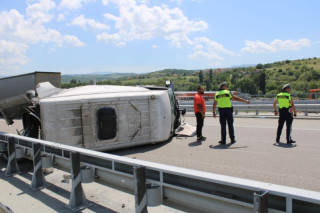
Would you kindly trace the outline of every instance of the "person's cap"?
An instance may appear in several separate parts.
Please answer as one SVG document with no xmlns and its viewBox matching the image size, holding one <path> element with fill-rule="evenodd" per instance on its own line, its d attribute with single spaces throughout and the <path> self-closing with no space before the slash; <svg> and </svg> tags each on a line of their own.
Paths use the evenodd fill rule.
<svg viewBox="0 0 320 213">
<path fill-rule="evenodd" d="M 290 88 L 291 90 L 291 87 L 289 83 L 287 84 L 286 84 L 282 87 L 282 91 L 283 90 L 287 88 Z"/>
<path fill-rule="evenodd" d="M 222 86 L 227 86 L 227 84 L 228 83 L 224 82 L 220 84 L 220 88 L 224 87 Z"/>
</svg>

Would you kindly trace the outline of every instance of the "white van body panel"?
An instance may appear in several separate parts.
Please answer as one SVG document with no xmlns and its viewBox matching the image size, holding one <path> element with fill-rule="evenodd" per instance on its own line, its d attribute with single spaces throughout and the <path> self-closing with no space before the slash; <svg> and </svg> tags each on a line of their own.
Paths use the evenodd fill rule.
<svg viewBox="0 0 320 213">
<path fill-rule="evenodd" d="M 48 97 L 39 100 L 41 117 L 42 139 L 50 141 L 59 142 L 65 144 L 97 150 L 108 150 L 164 141 L 168 140 L 172 133 L 172 117 L 172 111 L 168 90 L 151 90 L 140 87 L 116 86 L 98 86 L 94 85 L 62 90 Z M 110 108 L 114 109 L 116 116 L 116 136 L 108 140 L 100 140 L 98 136 L 99 127 L 98 122 L 98 111 L 103 108 Z"/>
</svg>

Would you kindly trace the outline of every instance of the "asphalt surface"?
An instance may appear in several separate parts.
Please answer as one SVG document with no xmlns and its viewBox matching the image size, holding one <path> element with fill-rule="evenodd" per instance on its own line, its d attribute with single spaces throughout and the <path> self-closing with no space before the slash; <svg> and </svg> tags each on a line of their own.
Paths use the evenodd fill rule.
<svg viewBox="0 0 320 213">
<path fill-rule="evenodd" d="M 270 183 L 315 191 L 320 191 L 320 120 L 300 119 L 293 120 L 292 138 L 298 142 L 293 145 L 287 145 L 285 138 L 285 126 L 283 130 L 280 144 L 275 143 L 276 131 L 278 119 L 274 118 L 267 118 L 262 116 L 257 118 L 239 118 L 235 117 L 234 121 L 235 133 L 237 142 L 234 144 L 227 143 L 226 145 L 219 145 L 220 135 L 220 129 L 219 118 L 207 117 L 204 123 L 203 135 L 208 138 L 203 142 L 197 142 L 195 137 L 175 137 L 169 142 L 158 144 L 111 152 L 111 153 L 128 157 L 187 168 L 197 170 L 231 176 Z M 186 122 L 195 126 L 196 122 L 195 117 L 186 117 Z"/>
<path fill-rule="evenodd" d="M 207 117 L 204 124 L 203 135 L 207 137 L 206 141 L 197 142 L 195 137 L 173 137 L 170 141 L 111 152 L 110 153 L 127 157 L 188 168 L 203 171 L 242 178 L 320 192 L 320 119 L 295 119 L 293 123 L 292 138 L 298 142 L 294 145 L 285 145 L 285 126 L 283 131 L 280 144 L 275 144 L 275 139 L 277 124 L 277 118 L 268 116 L 260 116 L 255 118 L 239 117 L 234 118 L 235 133 L 237 142 L 233 144 L 222 145 L 218 144 L 220 137 L 220 127 L 219 118 Z M 46 180 L 51 185 L 47 188 L 36 192 L 30 189 L 32 171 L 28 170 L 24 174 L 11 177 L 5 177 L 6 162 L 0 158 L 0 202 L 8 206 L 15 212 L 71 212 L 64 207 L 68 204 L 70 194 L 71 184 L 63 181 L 66 173 L 55 169 L 54 173 L 46 176 Z M 84 210 L 83 212 L 134 212 L 134 196 L 120 192 L 96 183 L 90 184 L 83 184 L 87 199 L 95 205 Z M 22 128 L 20 120 L 16 120 L 14 126 L 7 126 L 2 118 L 0 121 L 0 131 L 15 133 Z M 149 212 L 178 212 L 164 206 L 149 208 Z M 195 116 L 186 116 L 185 121 L 192 125 L 196 125 Z"/>
</svg>

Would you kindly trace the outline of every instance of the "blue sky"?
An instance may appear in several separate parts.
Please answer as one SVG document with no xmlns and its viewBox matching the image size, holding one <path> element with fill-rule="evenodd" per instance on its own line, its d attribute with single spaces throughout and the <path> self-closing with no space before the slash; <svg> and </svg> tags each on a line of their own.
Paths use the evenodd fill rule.
<svg viewBox="0 0 320 213">
<path fill-rule="evenodd" d="M 155 71 L 167 68 L 184 69 L 196 69 L 221 68 L 247 64 L 270 63 L 277 61 L 298 59 L 314 57 L 320 57 L 320 1 L 316 0 L 301 1 L 295 0 L 267 0 L 263 1 L 245 0 L 227 0 L 223 1 L 209 0 L 55 0 L 0 0 L 0 76 L 16 75 L 36 71 L 45 71 L 60 72 L 64 74 L 80 74 L 96 72 L 127 72 L 142 73 Z"/>
</svg>

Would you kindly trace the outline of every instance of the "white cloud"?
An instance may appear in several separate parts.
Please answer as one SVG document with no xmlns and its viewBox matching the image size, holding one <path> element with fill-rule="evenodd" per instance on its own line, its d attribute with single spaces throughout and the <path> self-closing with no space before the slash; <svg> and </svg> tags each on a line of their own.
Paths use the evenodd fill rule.
<svg viewBox="0 0 320 213">
<path fill-rule="evenodd" d="M 214 41 L 213 41 L 206 37 L 198 37 L 196 38 L 195 38 L 193 43 L 194 45 L 194 53 L 191 55 L 189 55 L 189 58 L 194 59 L 200 59 L 215 60 L 213 59 L 219 60 L 223 60 L 224 58 L 220 55 L 226 55 L 233 56 L 234 54 L 233 52 L 225 48 L 220 44 Z"/>
<path fill-rule="evenodd" d="M 14 42 L 10 41 L 0 40 L 0 54 L 6 53 L 18 55 L 23 55 L 26 51 L 28 47 L 28 45 Z"/>
<path fill-rule="evenodd" d="M 80 27 L 84 29 L 91 28 L 95 30 L 108 30 L 109 28 L 110 27 L 106 25 L 98 22 L 92 19 L 88 19 L 83 16 L 85 15 L 80 15 L 72 20 L 71 25 L 79 26 Z"/>
<path fill-rule="evenodd" d="M 57 17 L 57 21 L 60 22 L 64 21 L 65 19 L 65 15 L 63 14 L 59 14 Z"/>
<path fill-rule="evenodd" d="M 205 1 L 206 0 L 192 0 L 190 1 L 201 3 Z"/>
<path fill-rule="evenodd" d="M 116 46 L 125 46 L 126 43 L 122 41 L 121 37 L 117 34 L 110 34 L 106 33 L 102 33 L 96 37 L 98 41 L 107 43 L 110 42 L 116 44 Z"/>
<path fill-rule="evenodd" d="M 28 59 L 25 55 L 26 50 L 27 52 L 28 46 L 28 45 L 22 43 L 18 43 L 10 41 L 0 40 L 0 68 L 12 68 L 21 65 L 28 63 Z"/>
<path fill-rule="evenodd" d="M 25 17 L 21 15 L 17 10 L 11 10 L 8 12 L 5 11 L 0 13 L 0 36 L 3 40 L 12 41 L 19 43 L 24 43 L 29 45 L 39 43 L 37 42 L 52 43 L 56 44 L 59 46 L 63 45 L 64 41 L 63 37 L 59 31 L 52 29 L 48 29 L 37 21 L 35 22 L 31 19 L 25 19 Z"/>
<path fill-rule="evenodd" d="M 225 59 L 217 54 L 218 53 L 212 52 L 207 52 L 200 50 L 195 51 L 192 55 L 189 55 L 189 58 L 194 59 L 202 59 L 200 58 L 204 59 L 211 60 L 217 59 L 215 60 L 221 60 Z"/>
<path fill-rule="evenodd" d="M 135 6 L 136 4 L 136 0 L 102 0 L 102 4 L 106 6 L 110 4 L 108 3 L 113 3 L 119 5 L 120 8 L 126 7 L 131 8 Z"/>
<path fill-rule="evenodd" d="M 245 45 L 246 45 L 242 50 L 242 51 L 251 53 L 255 54 L 264 53 L 276 52 L 284 50 L 299 50 L 304 47 L 307 47 L 311 45 L 311 41 L 309 39 L 289 40 L 284 40 L 276 39 L 269 44 L 259 41 L 245 41 Z"/>
<path fill-rule="evenodd" d="M 72 10 L 77 10 L 83 7 L 83 5 L 93 2 L 95 2 L 95 0 L 62 0 L 60 4 L 59 5 L 60 8 Z"/>
<path fill-rule="evenodd" d="M 53 7 L 54 9 L 55 5 L 54 1 L 48 0 L 39 0 L 39 2 L 37 3 L 32 4 L 28 4 L 28 6 L 26 10 L 26 15 L 32 22 L 41 23 L 39 24 L 49 22 L 53 17 L 53 15 L 49 14 L 49 12 Z"/>
<path fill-rule="evenodd" d="M 192 42 L 189 37 L 190 33 L 207 30 L 208 25 L 205 21 L 193 21 L 188 19 L 179 8 L 170 9 L 166 6 L 158 7 L 160 6 L 149 7 L 144 4 L 138 5 L 136 1 L 124 0 L 102 0 L 103 4 L 106 5 L 113 3 L 119 7 L 119 17 L 109 13 L 103 16 L 108 20 L 114 22 L 114 27 L 116 32 L 109 33 L 105 32 L 97 36 L 97 40 L 101 42 L 112 43 L 116 42 L 116 45 L 123 44 L 133 40 L 148 40 L 154 38 L 164 38 L 170 41 L 173 46 L 180 47 L 183 45 L 190 45 Z"/>
<path fill-rule="evenodd" d="M 179 5 L 181 5 L 182 1 L 183 0 L 170 0 L 170 1 Z"/>
<path fill-rule="evenodd" d="M 84 43 L 77 38 L 77 37 L 69 35 L 65 35 L 64 37 L 63 35 L 63 39 L 64 43 L 68 44 L 72 46 L 79 47 L 84 46 Z"/>
<path fill-rule="evenodd" d="M 58 30 L 47 28 L 44 24 L 51 21 L 54 16 L 50 14 L 51 10 L 55 8 L 55 3 L 50 0 L 45 0 L 33 1 L 29 0 L 25 16 L 21 14 L 16 10 L 4 11 L 0 12 L 0 36 L 1 40 L 0 53 L 1 54 L 0 61 L 0 65 L 2 68 L 15 67 L 25 64 L 29 60 L 26 55 L 28 49 L 33 45 L 40 43 L 50 43 L 56 46 L 60 47 L 64 45 L 75 46 L 75 47 L 84 46 L 84 43 L 74 36 L 70 35 L 62 35 Z M 35 2 L 34 5 L 30 3 Z"/>
</svg>

